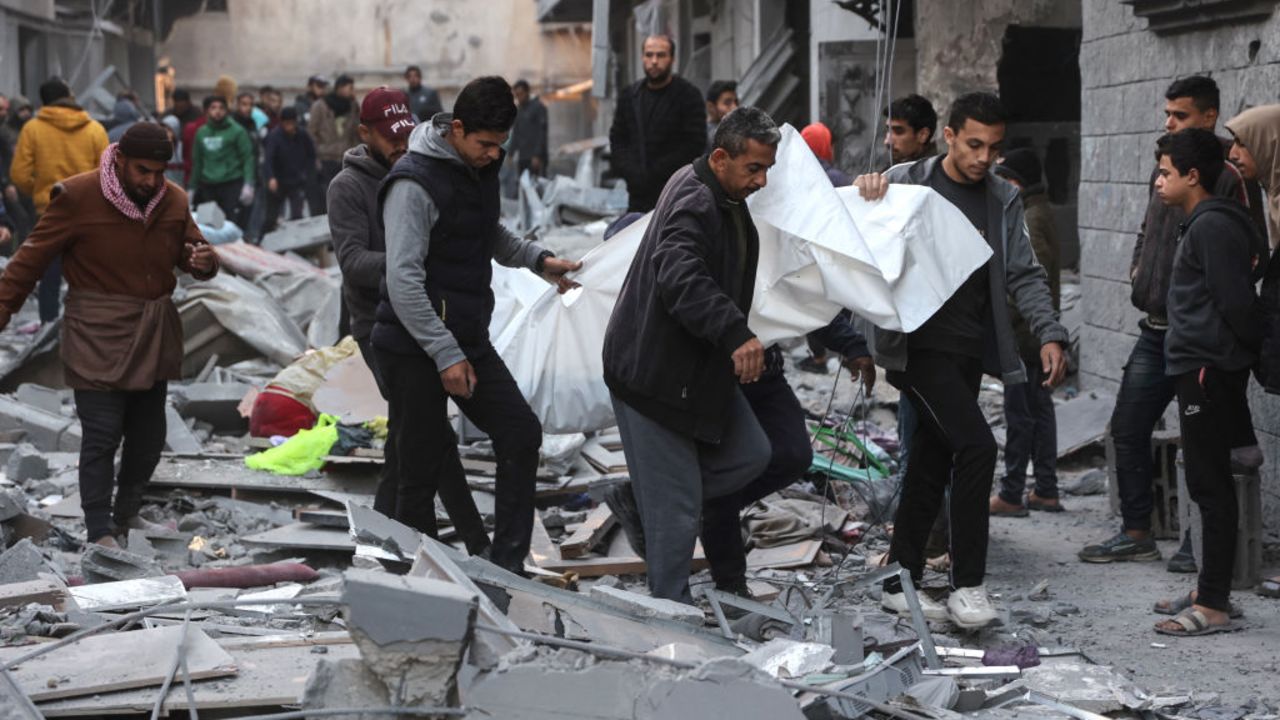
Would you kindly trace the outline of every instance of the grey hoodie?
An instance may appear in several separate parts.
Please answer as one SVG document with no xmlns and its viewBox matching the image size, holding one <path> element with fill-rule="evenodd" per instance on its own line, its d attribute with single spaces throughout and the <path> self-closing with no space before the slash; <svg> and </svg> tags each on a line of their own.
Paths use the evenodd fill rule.
<svg viewBox="0 0 1280 720">
<path fill-rule="evenodd" d="M 399 180 L 392 183 L 385 195 L 382 209 L 385 231 L 388 294 L 396 316 L 405 329 L 442 370 L 466 359 L 465 354 L 434 309 L 426 292 L 426 266 L 431 231 L 439 215 L 439 209 L 427 191 L 419 184 L 410 180 Z M 415 128 L 409 138 L 409 152 L 447 160 L 466 167 L 465 163 L 446 138 L 452 118 L 450 113 L 438 113 L 431 121 Z M 534 242 L 523 240 L 499 224 L 492 259 L 506 267 L 524 267 L 533 271 L 544 249 Z"/>
<path fill-rule="evenodd" d="M 327 191 L 328 217 L 332 242 L 343 277 L 343 297 L 348 307 L 352 336 L 362 341 L 370 336 L 379 299 L 379 288 L 385 274 L 386 262 L 384 234 L 378 207 L 378 192 L 382 181 L 389 169 L 370 153 L 366 145 L 362 144 L 347 151 L 343 158 L 343 169 L 335 176 Z"/>
</svg>

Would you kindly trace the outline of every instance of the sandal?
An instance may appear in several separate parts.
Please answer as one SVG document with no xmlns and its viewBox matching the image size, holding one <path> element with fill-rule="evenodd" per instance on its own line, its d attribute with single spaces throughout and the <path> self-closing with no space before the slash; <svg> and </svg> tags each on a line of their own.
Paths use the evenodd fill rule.
<svg viewBox="0 0 1280 720">
<path fill-rule="evenodd" d="M 1258 595 L 1270 598 L 1280 598 L 1280 577 L 1263 580 L 1256 591 Z"/>
<path fill-rule="evenodd" d="M 1211 624 L 1203 612 L 1192 607 L 1184 610 L 1169 620 L 1165 620 L 1155 625 L 1153 629 L 1158 633 L 1171 636 L 1182 637 L 1200 636 L 1218 633 L 1237 631 L 1240 627 L 1230 620 L 1224 624 Z M 1163 628 L 1160 624 L 1173 622 L 1180 626 L 1182 630 L 1176 631 Z"/>
<path fill-rule="evenodd" d="M 1193 593 L 1190 592 L 1174 600 L 1161 600 L 1156 602 L 1153 608 L 1153 612 L 1162 615 L 1175 615 L 1182 612 L 1191 607 L 1194 603 Z M 1243 618 L 1243 611 L 1232 603 L 1229 606 L 1228 616 L 1233 619 Z"/>
</svg>

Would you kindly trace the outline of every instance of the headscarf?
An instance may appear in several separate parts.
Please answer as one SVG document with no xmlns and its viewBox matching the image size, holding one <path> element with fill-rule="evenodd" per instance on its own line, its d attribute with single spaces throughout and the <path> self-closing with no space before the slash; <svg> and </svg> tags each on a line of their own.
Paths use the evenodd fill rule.
<svg viewBox="0 0 1280 720">
<path fill-rule="evenodd" d="M 1280 103 L 1249 108 L 1226 123 L 1227 128 L 1238 142 L 1250 151 L 1258 171 L 1258 181 L 1267 190 L 1268 204 L 1268 229 L 1272 246 L 1280 241 Z"/>
<path fill-rule="evenodd" d="M 832 133 L 826 125 L 820 122 L 816 122 L 807 126 L 801 131 L 801 135 L 818 158 L 827 162 L 833 162 L 833 156 Z"/>
<path fill-rule="evenodd" d="M 167 194 L 167 184 L 162 184 L 144 208 L 139 208 L 124 188 L 116 173 L 116 158 L 119 151 L 119 144 L 110 144 L 101 156 L 100 167 L 100 187 L 107 201 L 127 218 L 134 221 L 145 222 Z"/>
</svg>

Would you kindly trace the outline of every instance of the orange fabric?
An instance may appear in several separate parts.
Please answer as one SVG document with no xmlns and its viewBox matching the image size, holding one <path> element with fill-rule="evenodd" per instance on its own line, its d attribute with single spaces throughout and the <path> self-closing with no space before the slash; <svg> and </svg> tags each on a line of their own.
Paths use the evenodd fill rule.
<svg viewBox="0 0 1280 720">
<path fill-rule="evenodd" d="M 833 143 L 831 131 L 820 121 L 807 126 L 801 131 L 801 135 L 818 158 L 827 162 L 833 162 Z"/>
</svg>

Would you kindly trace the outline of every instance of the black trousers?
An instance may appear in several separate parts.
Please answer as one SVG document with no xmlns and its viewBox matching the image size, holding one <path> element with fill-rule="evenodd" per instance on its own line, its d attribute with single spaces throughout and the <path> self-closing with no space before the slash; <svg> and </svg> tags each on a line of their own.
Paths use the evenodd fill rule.
<svg viewBox="0 0 1280 720">
<path fill-rule="evenodd" d="M 425 353 L 405 355 L 375 349 L 376 361 L 389 393 L 389 431 L 394 435 L 397 479 L 396 519 L 434 537 L 437 533 L 434 499 L 438 492 L 453 523 L 471 554 L 477 554 L 490 545 L 481 517 L 470 494 L 457 446 L 457 438 L 447 418 L 448 397 L 435 364 Z M 536 479 L 542 428 L 502 360 L 490 345 L 467 352 L 478 381 L 471 398 L 452 398 L 469 420 L 491 437 L 497 461 L 496 478 L 495 529 L 490 558 L 497 565 L 519 573 L 529 550 L 535 509 Z"/>
<path fill-rule="evenodd" d="M 1001 483 L 1000 497 L 1007 502 L 1022 505 L 1026 483 L 1026 473 L 1029 462 L 1033 467 L 1036 497 L 1047 499 L 1058 498 L 1056 467 L 1057 444 L 1056 439 L 1056 414 L 1050 389 L 1043 386 L 1045 376 L 1040 358 L 1023 357 L 1027 372 L 1027 383 L 1005 385 L 1004 396 L 1007 433 L 1005 452 L 1005 474 Z"/>
<path fill-rule="evenodd" d="M 374 510 L 389 517 L 395 518 L 398 489 L 398 464 L 396 452 L 395 434 L 389 431 L 384 445 L 384 462 L 373 505 Z M 376 353 L 370 338 L 367 336 L 362 338 L 355 338 L 365 362 L 373 375 L 381 396 L 390 403 L 390 395 L 384 379 L 378 367 Z"/>
<path fill-rule="evenodd" d="M 951 587 L 975 587 L 984 582 L 988 540 L 989 511 L 988 503 L 998 451 L 990 428 L 977 402 L 982 374 L 982 360 L 944 352 L 911 350 L 906 371 L 888 373 L 887 379 L 910 399 L 920 417 L 912 443 L 889 553 L 889 562 L 896 561 L 909 570 L 914 581 L 922 580 L 928 536 L 945 499 L 950 523 Z"/>
<path fill-rule="evenodd" d="M 240 195 L 244 185 L 243 180 L 236 179 L 227 182 L 212 184 L 201 184 L 197 186 L 195 201 L 197 205 L 212 201 L 217 204 L 229 220 L 242 229 L 247 235 L 248 231 L 247 222 L 248 216 L 247 209 L 240 204 Z"/>
<path fill-rule="evenodd" d="M 736 493 L 708 500 L 704 503 L 701 535 L 703 548 L 714 580 L 719 587 L 731 587 L 745 580 L 747 566 L 740 516 L 741 510 L 770 494 L 789 486 L 801 478 L 811 465 L 813 455 L 804 411 L 783 374 L 763 376 L 758 382 L 739 386 L 753 413 L 768 438 L 772 451 L 767 467 L 758 478 Z"/>
<path fill-rule="evenodd" d="M 150 389 L 142 391 L 117 391 L 75 390 L 75 403 L 82 430 L 79 470 L 79 487 L 89 541 L 94 541 L 112 533 L 114 529 L 139 513 L 145 487 L 158 463 L 167 438 L 165 410 L 167 383 L 160 382 Z M 115 455 L 124 440 L 118 475 L 115 466 Z M 114 507 L 112 500 L 113 488 L 115 492 Z"/>
<path fill-rule="evenodd" d="M 302 218 L 303 214 L 306 192 L 306 185 L 300 185 L 295 187 L 280 185 L 278 192 L 274 193 L 267 191 L 265 214 L 262 231 L 264 235 L 275 230 L 278 225 L 281 213 L 287 203 L 288 211 L 287 220 L 297 220 Z"/>
<path fill-rule="evenodd" d="M 1256 443 L 1247 398 L 1248 370 L 1228 372 L 1208 368 L 1175 377 L 1180 419 L 1180 429 L 1187 488 L 1201 515 L 1203 534 L 1197 600 L 1199 604 L 1222 611 L 1228 611 L 1236 548 L 1238 521 L 1238 506 L 1230 458 L 1231 448 Z"/>
</svg>

